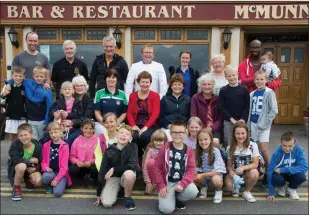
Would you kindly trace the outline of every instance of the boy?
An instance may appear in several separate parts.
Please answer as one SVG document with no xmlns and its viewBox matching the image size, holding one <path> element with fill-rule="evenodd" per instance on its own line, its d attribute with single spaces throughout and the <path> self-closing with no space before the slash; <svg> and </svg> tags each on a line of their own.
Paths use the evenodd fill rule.
<svg viewBox="0 0 309 215">
<path fill-rule="evenodd" d="M 26 185 L 26 189 L 32 190 L 36 186 L 41 186 L 42 182 L 42 179 L 40 171 L 41 156 L 42 152 L 41 146 L 36 140 L 32 139 L 33 133 L 31 125 L 24 123 L 19 126 L 17 130 L 18 134 L 18 139 L 13 142 L 9 150 L 9 154 L 10 158 L 8 164 L 8 171 L 9 179 L 12 185 L 13 185 L 12 200 L 17 201 L 22 199 L 22 191 L 20 185 L 24 177 L 24 180 Z"/>
<path fill-rule="evenodd" d="M 278 195 L 285 197 L 287 192 L 290 198 L 291 199 L 296 200 L 300 199 L 296 191 L 296 190 L 302 183 L 306 181 L 306 173 L 308 169 L 308 161 L 305 154 L 304 149 L 300 147 L 297 143 L 296 139 L 292 132 L 285 132 L 281 138 L 281 144 L 273 154 L 268 168 L 268 183 L 269 191 L 268 200 L 274 201 L 276 193 L 275 187 L 279 187 L 278 191 Z"/>
<path fill-rule="evenodd" d="M 225 148 L 231 144 L 232 140 L 232 136 L 234 124 L 238 121 L 246 122 L 248 118 L 249 110 L 249 105 L 250 97 L 248 89 L 244 85 L 239 85 L 238 80 L 238 72 L 236 68 L 234 68 L 230 65 L 227 65 L 224 70 L 226 79 L 228 80 L 229 84 L 221 88 L 219 95 L 219 108 L 223 115 L 224 123 L 223 121 L 224 137 L 224 146 Z"/>
<path fill-rule="evenodd" d="M 33 79 L 35 80 L 30 79 L 26 79 L 23 81 L 23 85 L 25 88 L 26 103 L 25 104 L 28 121 L 28 123 L 32 126 L 34 139 L 39 140 L 43 137 L 44 133 L 44 129 L 45 129 L 48 123 L 48 113 L 53 101 L 52 97 L 52 93 L 51 89 L 46 89 L 51 87 L 46 83 L 44 84 L 46 77 L 47 71 L 44 67 L 40 66 L 36 66 L 33 70 Z M 10 79 L 9 83 L 13 82 Z"/>
<path fill-rule="evenodd" d="M 5 132 L 9 134 L 9 139 L 10 143 L 17 139 L 17 130 L 18 126 L 26 122 L 25 99 L 25 90 L 22 84 L 24 77 L 25 69 L 19 66 L 14 66 L 12 69 L 12 78 L 13 80 L 11 85 L 4 86 L 4 87 L 0 95 L 1 99 L 1 104 L 5 104 L 6 114 L 6 118 Z"/>
<path fill-rule="evenodd" d="M 277 65 L 273 62 L 273 54 L 269 51 L 264 51 L 261 56 L 261 64 L 262 64 L 260 69 L 266 72 L 267 78 L 267 82 L 272 82 L 277 78 L 278 78 L 280 74 L 280 70 Z M 274 91 L 276 90 L 274 89 L 273 89 Z"/>
<path fill-rule="evenodd" d="M 155 161 L 155 169 L 157 189 L 159 193 L 158 195 L 159 203 L 159 210 L 166 215 L 171 213 L 176 209 L 185 209 L 185 204 L 181 201 L 187 201 L 196 197 L 199 191 L 193 181 L 195 177 L 195 161 L 193 149 L 185 144 L 184 140 L 186 136 L 186 126 L 184 122 L 173 122 L 170 128 L 171 132 L 172 142 L 169 142 L 160 148 Z"/>
<path fill-rule="evenodd" d="M 267 80 L 267 76 L 265 71 L 259 70 L 254 74 L 254 81 L 257 88 L 256 90 L 250 93 L 250 110 L 248 122 L 248 128 L 251 133 L 251 137 L 260 147 L 265 163 L 266 170 L 269 162 L 268 147 L 271 126 L 272 122 L 278 112 L 278 108 L 277 103 L 276 96 L 273 90 L 267 87 L 266 86 Z M 267 187 L 267 174 L 264 174 L 263 182 L 261 186 Z"/>
<path fill-rule="evenodd" d="M 116 201 L 118 192 L 121 191 L 121 187 L 125 188 L 124 189 L 124 202 L 126 210 L 130 211 L 136 208 L 133 200 L 131 197 L 132 190 L 135 182 L 136 176 L 136 169 L 137 163 L 138 149 L 136 144 L 131 142 L 132 138 L 133 131 L 131 127 L 127 125 L 123 125 L 118 129 L 117 136 L 117 143 L 113 144 L 106 149 L 98 175 L 98 179 L 99 185 L 97 189 L 97 200 L 94 205 L 99 205 L 101 201 L 105 208 L 110 208 Z"/>
</svg>

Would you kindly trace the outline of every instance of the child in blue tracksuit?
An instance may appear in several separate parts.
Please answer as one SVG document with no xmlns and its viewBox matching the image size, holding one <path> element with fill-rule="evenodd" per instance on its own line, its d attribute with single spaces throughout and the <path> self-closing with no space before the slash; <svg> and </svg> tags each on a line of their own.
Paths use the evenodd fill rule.
<svg viewBox="0 0 309 215">
<path fill-rule="evenodd" d="M 292 132 L 285 132 L 281 138 L 281 144 L 278 148 L 273 154 L 267 171 L 268 177 L 268 181 L 269 193 L 268 200 L 274 201 L 276 193 L 275 187 L 278 187 L 278 195 L 285 197 L 286 193 L 289 195 L 290 199 L 296 200 L 300 199 L 296 191 L 296 190 L 302 183 L 306 181 L 306 173 L 308 169 L 308 161 L 305 154 L 304 149 L 299 146 Z"/>
</svg>

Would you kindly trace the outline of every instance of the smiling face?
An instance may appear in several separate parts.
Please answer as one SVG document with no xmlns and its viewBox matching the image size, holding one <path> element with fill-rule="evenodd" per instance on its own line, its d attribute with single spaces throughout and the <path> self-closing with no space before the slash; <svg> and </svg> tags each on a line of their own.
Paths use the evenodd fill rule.
<svg viewBox="0 0 309 215">
<path fill-rule="evenodd" d="M 171 136 L 174 143 L 178 144 L 183 143 L 186 135 L 186 128 L 183 126 L 174 125 L 173 127 L 172 125 L 171 132 Z"/>
<path fill-rule="evenodd" d="M 132 136 L 131 132 L 124 128 L 120 128 L 118 132 L 117 133 L 117 143 L 121 144 L 122 145 L 126 145 L 132 140 Z"/>
<path fill-rule="evenodd" d="M 111 76 L 106 77 L 106 83 L 108 87 L 115 88 L 117 83 L 117 77 L 113 75 Z"/>
<path fill-rule="evenodd" d="M 116 129 L 117 125 L 117 121 L 114 115 L 110 115 L 112 116 L 107 117 L 105 121 L 103 123 L 104 127 L 106 128 L 108 132 L 114 132 Z"/>
<path fill-rule="evenodd" d="M 85 83 L 84 83 L 80 81 L 78 83 L 77 81 L 75 85 L 74 86 L 74 90 L 77 95 L 82 95 L 86 93 L 86 87 Z"/>
<path fill-rule="evenodd" d="M 184 67 L 188 67 L 190 62 L 190 60 L 191 58 L 189 53 L 183 53 L 180 57 L 181 66 Z"/>
<path fill-rule="evenodd" d="M 29 130 L 20 130 L 22 131 L 18 131 L 18 139 L 24 144 L 22 145 L 27 145 L 31 144 L 31 140 L 33 136 L 33 133 L 28 131 Z"/>
<path fill-rule="evenodd" d="M 95 130 L 93 126 L 90 124 L 85 124 L 85 125 L 81 127 L 81 131 L 82 131 L 84 137 L 87 139 L 91 138 L 94 134 L 94 130 Z"/>
<path fill-rule="evenodd" d="M 258 90 L 261 90 L 266 88 L 267 79 L 266 78 L 266 73 L 261 73 L 263 74 L 255 74 L 255 77 L 254 82 Z"/>
<path fill-rule="evenodd" d="M 103 47 L 105 56 L 111 57 L 113 56 L 115 52 L 115 48 L 116 48 L 113 42 L 114 41 L 106 41 L 105 43 L 104 41 Z"/>
<path fill-rule="evenodd" d="M 164 145 L 164 141 L 160 140 L 154 140 L 154 146 L 158 149 L 162 146 Z"/>
<path fill-rule="evenodd" d="M 289 153 L 292 152 L 296 144 L 295 145 L 295 140 L 294 138 L 289 141 L 282 140 L 281 144 L 282 148 L 285 153 Z"/>
<path fill-rule="evenodd" d="M 56 127 L 52 127 L 49 132 L 49 135 L 51 139 L 55 142 L 59 142 L 61 140 L 62 134 L 61 130 L 60 128 L 55 126 Z"/>
<path fill-rule="evenodd" d="M 64 51 L 65 57 L 70 59 L 73 58 L 76 52 L 75 47 L 72 43 L 68 43 L 70 44 L 66 44 L 64 48 Z"/>
<path fill-rule="evenodd" d="M 36 82 L 38 84 L 43 84 L 46 78 L 46 77 L 45 73 L 41 72 L 38 72 L 34 71 L 33 74 L 33 78 Z"/>
<path fill-rule="evenodd" d="M 31 34 L 28 34 L 26 39 L 27 47 L 30 52 L 34 52 L 36 51 L 39 44 L 38 37 L 38 35 L 34 33 L 29 33 Z"/>
<path fill-rule="evenodd" d="M 174 94 L 178 95 L 182 95 L 181 94 L 184 88 L 184 85 L 180 82 L 174 82 L 171 87 L 172 90 Z"/>
<path fill-rule="evenodd" d="M 239 143 L 243 144 L 247 138 L 247 134 L 248 135 L 245 128 L 237 127 L 235 130 L 235 138 L 237 142 L 238 143 Z"/>
<path fill-rule="evenodd" d="M 69 85 L 67 86 L 66 86 L 61 89 L 61 93 L 65 98 L 69 98 L 73 97 L 74 91 L 73 87 Z"/>
<path fill-rule="evenodd" d="M 146 78 L 142 78 L 139 83 L 139 85 L 142 91 L 148 91 L 150 88 L 151 83 L 150 79 Z"/>
<path fill-rule="evenodd" d="M 188 126 L 188 130 L 191 137 L 196 137 L 198 133 L 202 128 L 199 124 L 198 122 L 194 121 L 192 121 Z"/>
<path fill-rule="evenodd" d="M 210 80 L 205 80 L 202 84 L 201 89 L 204 94 L 212 94 L 213 92 L 213 82 Z"/>
<path fill-rule="evenodd" d="M 203 150 L 207 150 L 209 147 L 212 141 L 211 138 L 208 133 L 204 132 L 201 132 L 198 137 L 198 142 L 200 146 Z"/>
<path fill-rule="evenodd" d="M 149 47 L 145 47 L 142 51 L 142 58 L 143 62 L 147 63 L 151 63 L 153 61 L 154 57 L 154 49 Z"/>
<path fill-rule="evenodd" d="M 211 64 L 214 70 L 214 73 L 219 73 L 223 72 L 225 66 L 225 62 L 219 57 L 216 57 L 212 59 Z"/>
<path fill-rule="evenodd" d="M 251 55 L 256 57 L 259 56 L 260 56 L 262 50 L 261 46 L 262 46 L 261 42 L 257 40 L 255 40 L 251 42 L 250 45 L 250 51 Z"/>
<path fill-rule="evenodd" d="M 228 81 L 230 85 L 237 85 L 238 83 L 238 73 L 236 69 L 232 69 L 230 70 L 225 72 L 225 77 Z"/>
<path fill-rule="evenodd" d="M 13 72 L 12 76 L 12 80 L 13 79 L 15 84 L 18 85 L 20 85 L 24 79 L 24 74 L 22 73 L 17 73 Z"/>
</svg>

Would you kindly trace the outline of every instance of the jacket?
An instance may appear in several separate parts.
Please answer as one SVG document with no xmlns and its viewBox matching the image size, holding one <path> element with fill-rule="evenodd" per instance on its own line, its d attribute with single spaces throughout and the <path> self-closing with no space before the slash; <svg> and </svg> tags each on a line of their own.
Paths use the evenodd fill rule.
<svg viewBox="0 0 309 215">
<path fill-rule="evenodd" d="M 305 154 L 304 149 L 299 146 L 296 139 L 295 140 L 295 144 L 296 144 L 291 153 L 288 154 L 284 152 L 281 145 L 275 151 L 272 156 L 267 170 L 269 194 L 271 196 L 275 196 L 276 193 L 275 188 L 272 184 L 272 174 L 274 174 L 275 169 L 279 168 L 280 170 L 280 174 L 291 174 L 293 175 L 299 173 L 306 173 L 308 169 L 308 161 Z M 286 154 L 289 158 L 288 160 L 284 160 Z"/>
<path fill-rule="evenodd" d="M 112 144 L 111 146 L 107 148 L 105 152 L 103 157 L 102 162 L 99 173 L 98 174 L 98 181 L 100 184 L 97 189 L 97 196 L 100 196 L 102 189 L 105 185 L 106 182 L 105 177 L 106 173 L 112 168 L 114 168 L 114 172 L 112 176 L 113 177 L 121 177 L 125 171 L 130 170 L 136 172 L 137 163 L 138 157 L 138 149 L 136 144 L 131 142 L 132 143 L 129 143 L 121 150 L 116 147 L 117 143 Z"/>
<path fill-rule="evenodd" d="M 29 160 L 26 159 L 22 156 L 24 156 L 24 152 L 23 143 L 18 139 L 11 144 L 11 145 L 9 149 L 9 158 L 10 156 L 8 163 L 8 177 L 11 184 L 14 184 L 15 166 L 20 163 L 25 163 L 27 166 L 30 165 Z M 42 160 L 42 148 L 38 141 L 34 139 L 31 140 L 35 147 L 32 157 L 35 158 L 37 158 L 39 161 L 37 165 L 33 165 L 36 169 L 36 171 L 40 171 L 41 167 L 40 165 Z"/>
<path fill-rule="evenodd" d="M 261 114 L 258 119 L 257 125 L 258 131 L 259 129 L 258 133 L 265 130 L 270 129 L 272 122 L 277 114 L 278 114 L 278 107 L 277 103 L 276 96 L 273 90 L 267 87 L 266 88 L 264 94 L 262 104 L 263 102 Z M 250 106 L 248 120 L 248 127 L 250 131 L 251 129 L 251 121 L 252 103 L 253 95 L 256 90 L 250 93 Z"/>
<path fill-rule="evenodd" d="M 155 125 L 160 113 L 160 97 L 158 93 L 151 91 L 149 92 L 148 101 L 148 111 L 149 119 L 145 125 L 143 126 L 147 126 L 149 128 L 154 125 Z M 136 123 L 138 112 L 138 107 L 137 103 L 138 99 L 138 92 L 134 92 L 130 94 L 127 115 L 128 124 L 132 127 L 136 125 Z"/>
<path fill-rule="evenodd" d="M 155 168 L 156 178 L 157 188 L 158 192 L 163 188 L 167 187 L 168 181 L 168 176 L 170 169 L 169 162 L 170 156 L 170 144 L 172 144 L 172 142 L 168 142 L 160 148 L 157 156 L 155 162 Z M 184 189 L 191 183 L 192 183 L 195 177 L 195 159 L 194 152 L 192 148 L 187 146 L 187 153 L 186 151 L 187 156 L 185 162 L 185 171 L 184 175 L 181 181 L 177 183 L 182 186 Z"/>
<path fill-rule="evenodd" d="M 93 112 L 93 101 L 89 96 L 85 94 L 81 100 L 83 108 L 83 113 L 81 118 L 77 119 L 72 119 L 72 120 L 74 124 L 73 126 L 77 128 L 79 128 L 84 119 L 88 118 L 91 119 L 94 117 Z"/>
<path fill-rule="evenodd" d="M 202 92 L 196 94 L 192 97 L 191 104 L 191 117 L 195 116 L 200 118 L 203 124 L 203 127 L 206 127 L 207 123 L 207 121 L 208 105 L 206 102 Z M 216 132 L 220 131 L 222 124 L 222 119 L 221 114 L 219 110 L 219 97 L 214 95 L 212 95 L 212 100 L 210 104 L 211 104 L 212 113 L 211 116 L 213 120 L 213 123 L 211 127 L 214 132 Z"/>
<path fill-rule="evenodd" d="M 144 181 L 146 184 L 151 182 L 148 172 L 147 165 L 148 161 L 152 159 L 152 160 L 156 160 L 155 159 L 157 156 L 158 149 L 156 148 L 149 148 L 149 150 L 147 152 L 144 163 L 143 164 L 142 169 Z"/>
<path fill-rule="evenodd" d="M 160 104 L 160 116 L 159 120 L 160 122 L 160 126 L 166 129 L 168 125 L 175 121 L 184 121 L 186 124 L 190 117 L 190 114 L 191 98 L 183 93 L 182 94 L 178 99 L 174 97 L 170 89 L 165 96 L 161 99 Z"/>
<path fill-rule="evenodd" d="M 250 62 L 250 56 L 252 55 L 249 55 L 243 62 L 239 64 L 238 71 L 239 81 L 243 84 L 247 86 L 249 92 L 251 93 L 252 91 L 256 89 L 256 86 L 254 82 L 254 73 L 252 65 Z M 276 91 L 276 89 L 280 87 L 281 82 L 279 77 L 272 82 L 267 82 L 267 86 L 275 91 Z"/>
<path fill-rule="evenodd" d="M 91 139 L 85 139 L 84 136 L 80 135 L 74 141 L 71 147 L 70 152 L 70 163 L 72 164 L 76 164 L 77 161 L 85 162 L 90 161 L 92 165 L 93 164 L 95 163 L 95 156 L 94 152 L 97 144 L 99 144 L 99 139 L 97 136 L 93 135 Z"/>
<path fill-rule="evenodd" d="M 190 97 L 192 97 L 196 92 L 197 94 L 198 86 L 197 81 L 200 76 L 199 72 L 193 68 L 189 66 L 190 76 L 191 83 L 190 84 L 190 93 L 191 93 Z M 179 73 L 181 74 L 182 73 L 181 68 L 182 67 L 178 67 L 176 70 L 175 67 L 172 66 L 170 67 L 169 68 L 170 77 L 172 77 L 174 74 Z"/>
<path fill-rule="evenodd" d="M 59 166 L 59 171 L 55 178 L 52 180 L 55 180 L 57 182 L 59 182 L 64 176 L 65 178 L 66 176 L 69 187 L 72 183 L 71 178 L 69 174 L 68 161 L 69 163 L 69 145 L 63 141 L 61 141 L 59 149 L 59 157 L 58 155 L 59 161 L 58 160 Z M 46 172 L 46 169 L 49 168 L 50 160 L 50 147 L 52 142 L 51 140 L 43 144 L 42 157 L 43 157 L 41 165 L 42 169 L 42 172 Z"/>
<path fill-rule="evenodd" d="M 106 87 L 106 81 L 105 83 L 107 70 L 111 68 L 115 68 L 118 72 L 119 76 L 117 80 L 117 89 L 125 90 L 124 89 L 124 84 L 126 81 L 129 69 L 127 63 L 123 57 L 117 54 L 113 54 L 113 59 L 110 63 L 108 67 L 105 58 L 105 54 L 101 55 L 97 56 L 93 63 L 90 75 L 90 97 L 94 99 L 95 93 L 95 92 Z"/>
</svg>

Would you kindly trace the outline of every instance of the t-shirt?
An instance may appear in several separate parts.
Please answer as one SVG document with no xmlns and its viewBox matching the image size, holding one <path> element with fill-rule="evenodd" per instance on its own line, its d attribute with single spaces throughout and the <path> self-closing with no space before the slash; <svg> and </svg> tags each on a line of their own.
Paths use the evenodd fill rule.
<svg viewBox="0 0 309 215">
<path fill-rule="evenodd" d="M 257 157 L 261 154 L 259 154 L 259 150 L 257 144 L 254 142 L 250 142 L 248 148 L 239 148 L 237 145 L 234 153 L 232 163 L 233 161 L 233 168 L 234 170 L 238 168 L 239 167 L 251 164 L 252 163 L 252 159 L 253 157 Z M 230 146 L 228 146 L 227 149 L 228 159 L 231 159 L 230 150 L 229 152 Z"/>
<path fill-rule="evenodd" d="M 184 90 L 184 94 L 188 96 L 191 96 L 191 81 L 190 70 L 189 68 L 184 72 L 181 71 L 180 73 L 184 79 L 185 81 Z"/>
<path fill-rule="evenodd" d="M 32 55 L 30 54 L 26 51 L 25 51 L 16 55 L 13 60 L 12 65 L 14 66 L 19 65 L 25 68 L 25 78 L 28 79 L 33 79 L 33 71 L 34 67 L 38 66 L 42 66 L 48 70 L 50 70 L 50 67 L 48 58 L 43 54 L 39 52 L 38 51 L 37 55 Z"/>
<path fill-rule="evenodd" d="M 169 153 L 170 153 L 169 162 L 170 169 L 168 177 L 168 181 L 173 183 L 181 181 L 182 178 L 185 172 L 185 162 L 187 157 L 186 150 L 187 152 L 187 147 L 188 146 L 184 145 L 183 149 L 179 150 L 174 147 L 173 144 L 170 144 L 170 148 Z"/>
<path fill-rule="evenodd" d="M 187 136 L 184 141 L 185 144 L 190 147 L 194 149 L 196 149 L 197 140 L 196 142 L 196 140 L 192 140 L 191 138 Z"/>
<path fill-rule="evenodd" d="M 31 159 L 35 148 L 35 146 L 33 143 L 30 150 L 30 152 L 28 151 L 24 148 L 24 156 L 23 157 L 28 160 Z"/>
<path fill-rule="evenodd" d="M 53 171 L 54 173 L 58 173 L 59 171 L 59 150 L 60 144 L 55 144 L 52 142 L 50 146 L 50 167 Z"/>
<path fill-rule="evenodd" d="M 265 90 L 265 89 L 263 90 L 256 90 L 253 95 L 252 101 L 251 116 L 251 122 L 256 123 L 257 123 L 258 120 L 260 115 L 261 115 L 263 103 L 263 98 Z"/>
</svg>

